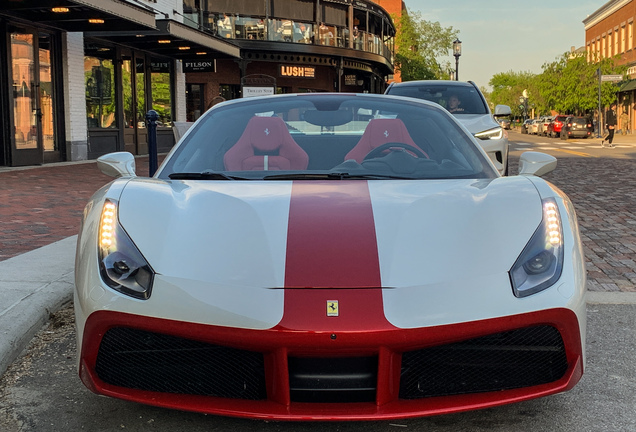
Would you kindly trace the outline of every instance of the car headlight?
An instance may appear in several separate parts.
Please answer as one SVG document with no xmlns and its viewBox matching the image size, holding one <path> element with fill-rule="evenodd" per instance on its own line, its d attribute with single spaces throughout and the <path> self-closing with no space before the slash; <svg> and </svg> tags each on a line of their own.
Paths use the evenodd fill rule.
<svg viewBox="0 0 636 432">
<path fill-rule="evenodd" d="M 150 295 L 154 276 L 154 272 L 150 266 L 119 223 L 117 215 L 117 202 L 113 200 L 105 200 L 100 220 L 98 245 L 100 273 L 103 280 L 110 287 L 122 293 L 138 299 L 148 299 Z"/>
<path fill-rule="evenodd" d="M 515 297 L 525 297 L 546 289 L 551 286 L 560 278 L 563 266 L 563 260 L 564 252 L 563 247 L 562 224 L 557 204 L 553 198 L 543 199 L 543 218 L 541 223 L 509 272 Z"/>
<path fill-rule="evenodd" d="M 475 134 L 475 137 L 483 140 L 494 139 L 501 139 L 503 136 L 503 130 L 500 126 L 496 128 L 492 129 Z"/>
</svg>

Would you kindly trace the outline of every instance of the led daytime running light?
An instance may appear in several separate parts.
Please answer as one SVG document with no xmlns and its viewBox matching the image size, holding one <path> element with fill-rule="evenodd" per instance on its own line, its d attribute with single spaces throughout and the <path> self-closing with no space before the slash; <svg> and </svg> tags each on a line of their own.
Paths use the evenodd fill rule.
<svg viewBox="0 0 636 432">
<path fill-rule="evenodd" d="M 475 138 L 476 137 L 483 140 L 492 139 L 501 139 L 503 136 L 503 130 L 501 127 L 489 130 L 475 134 Z"/>
<path fill-rule="evenodd" d="M 114 234 L 115 224 L 115 218 L 117 210 L 117 206 L 112 202 L 106 201 L 103 207 L 100 223 L 99 238 L 100 243 L 103 247 L 108 248 L 116 247 Z"/>
<path fill-rule="evenodd" d="M 548 233 L 549 237 L 549 241 L 551 245 L 556 246 L 560 245 L 562 240 L 561 235 L 562 229 L 561 229 L 559 213 L 558 212 L 558 208 L 554 202 L 547 201 L 544 205 L 544 215 L 547 221 Z"/>
</svg>

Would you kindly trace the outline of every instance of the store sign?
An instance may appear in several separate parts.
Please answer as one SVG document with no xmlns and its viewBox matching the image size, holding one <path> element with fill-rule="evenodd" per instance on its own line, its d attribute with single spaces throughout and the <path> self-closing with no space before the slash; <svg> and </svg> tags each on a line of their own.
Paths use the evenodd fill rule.
<svg viewBox="0 0 636 432">
<path fill-rule="evenodd" d="M 151 61 L 151 71 L 154 72 L 170 72 L 170 62 L 166 61 Z"/>
<path fill-rule="evenodd" d="M 243 86 L 242 91 L 242 96 L 243 98 L 260 96 L 264 96 L 271 95 L 275 94 L 275 87 L 261 87 L 247 86 Z"/>
<path fill-rule="evenodd" d="M 356 86 L 357 76 L 354 74 L 351 75 L 344 75 L 344 77 L 345 85 L 350 86 Z"/>
<path fill-rule="evenodd" d="M 216 60 L 183 60 L 183 72 L 216 72 Z"/>
<path fill-rule="evenodd" d="M 315 67 L 301 66 L 280 65 L 280 76 L 284 77 L 301 78 L 315 78 Z"/>
</svg>

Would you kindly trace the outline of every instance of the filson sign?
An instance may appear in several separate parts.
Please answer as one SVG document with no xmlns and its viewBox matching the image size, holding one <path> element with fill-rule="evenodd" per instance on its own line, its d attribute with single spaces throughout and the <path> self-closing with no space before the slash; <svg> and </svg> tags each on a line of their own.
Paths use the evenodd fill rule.
<svg viewBox="0 0 636 432">
<path fill-rule="evenodd" d="M 183 72 L 216 72 L 216 60 L 183 60 Z"/>
<path fill-rule="evenodd" d="M 315 68 L 313 67 L 302 66 L 280 65 L 280 76 L 284 77 L 301 78 L 315 78 Z"/>
</svg>

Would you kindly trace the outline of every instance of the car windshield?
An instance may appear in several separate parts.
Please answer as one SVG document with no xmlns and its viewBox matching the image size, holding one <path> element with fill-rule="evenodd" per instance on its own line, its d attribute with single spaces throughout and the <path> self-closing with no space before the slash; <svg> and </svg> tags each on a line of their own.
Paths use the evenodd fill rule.
<svg viewBox="0 0 636 432">
<path fill-rule="evenodd" d="M 454 114 L 477 114 L 481 115 L 488 114 L 488 110 L 483 99 L 477 89 L 469 85 L 422 84 L 417 85 L 409 84 L 407 85 L 394 85 L 388 90 L 388 94 L 400 96 L 404 96 L 427 100 L 434 102 L 449 110 Z"/>
<path fill-rule="evenodd" d="M 243 99 L 219 104 L 205 114 L 192 128 L 168 157 L 157 174 L 158 178 L 215 180 L 356 179 L 438 179 L 461 178 L 493 178 L 498 175 L 476 143 L 447 112 L 432 104 L 378 95 L 326 94 L 286 95 Z"/>
</svg>

